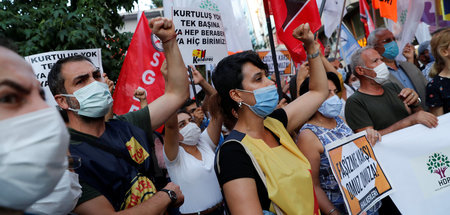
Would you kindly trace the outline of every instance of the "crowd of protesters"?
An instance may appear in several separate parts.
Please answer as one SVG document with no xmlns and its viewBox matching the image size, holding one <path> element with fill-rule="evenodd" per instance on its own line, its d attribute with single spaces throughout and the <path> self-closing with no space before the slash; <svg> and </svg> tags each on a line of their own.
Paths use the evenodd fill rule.
<svg viewBox="0 0 450 215">
<path fill-rule="evenodd" d="M 165 80 L 165 94 L 153 101 L 147 103 L 147 91 L 137 88 L 133 95 L 142 102 L 140 110 L 117 116 L 112 112 L 114 84 L 86 57 L 76 56 L 60 59 L 52 68 L 48 76 L 48 84 L 60 111 L 49 106 L 30 65 L 5 44 L 0 44 L 0 129 L 1 133 L 0 156 L 0 214 L 239 214 L 318 214 L 335 215 L 348 213 L 343 197 L 325 154 L 325 145 L 361 131 L 366 131 L 369 142 L 374 145 L 386 134 L 417 124 L 432 128 L 439 125 L 437 116 L 450 112 L 450 29 L 443 28 L 434 33 L 432 39 L 419 45 L 417 52 L 410 43 L 400 52 L 394 35 L 386 28 L 378 28 L 369 35 L 367 46 L 356 51 L 351 58 L 351 64 L 344 69 L 339 59 L 324 57 L 307 23 L 299 26 L 293 31 L 293 37 L 302 42 L 308 57 L 279 95 L 273 78 L 268 78 L 268 68 L 254 51 L 247 51 L 228 56 L 217 64 L 212 77 L 214 87 L 207 82 L 196 68 L 192 67 L 192 81 L 200 86 L 204 95 L 189 99 L 189 81 L 188 74 L 175 38 L 176 34 L 172 21 L 165 18 L 154 18 L 149 23 L 152 32 L 163 41 L 165 61 L 161 69 Z M 368 210 L 366 214 L 401 214 L 388 197 Z M 394 60 L 400 54 L 407 58 L 405 62 Z M 165 124 L 162 135 L 154 130 Z"/>
</svg>

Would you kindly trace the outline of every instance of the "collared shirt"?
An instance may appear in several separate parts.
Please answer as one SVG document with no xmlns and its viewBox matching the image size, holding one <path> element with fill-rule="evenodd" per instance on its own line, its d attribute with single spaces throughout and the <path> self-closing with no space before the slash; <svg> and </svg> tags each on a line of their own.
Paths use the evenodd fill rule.
<svg viewBox="0 0 450 215">
<path fill-rule="evenodd" d="M 405 88 L 409 88 L 414 90 L 417 91 L 411 81 L 409 77 L 408 76 L 399 65 L 395 62 L 397 66 L 398 70 L 396 70 L 388 66 L 388 68 L 391 74 L 395 76 L 403 85 Z"/>
</svg>

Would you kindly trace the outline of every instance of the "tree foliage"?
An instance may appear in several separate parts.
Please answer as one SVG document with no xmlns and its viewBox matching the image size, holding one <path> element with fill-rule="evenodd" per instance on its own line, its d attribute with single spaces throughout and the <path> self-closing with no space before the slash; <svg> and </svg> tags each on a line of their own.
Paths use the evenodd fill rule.
<svg viewBox="0 0 450 215">
<path fill-rule="evenodd" d="M 158 8 L 164 7 L 163 6 L 163 0 L 152 0 L 153 4 Z"/>
<path fill-rule="evenodd" d="M 103 67 L 112 80 L 117 79 L 123 60 L 123 55 L 127 49 L 131 39 L 131 33 L 119 33 L 118 29 L 124 25 L 121 15 L 117 12 L 123 8 L 127 11 L 131 10 L 136 0 L 98 0 L 94 1 L 86 0 L 38 0 L 2 0 L 0 4 L 0 37 L 6 37 L 14 41 L 17 47 L 20 55 L 25 56 L 44 52 L 53 51 L 77 49 L 102 48 L 102 57 Z"/>
</svg>

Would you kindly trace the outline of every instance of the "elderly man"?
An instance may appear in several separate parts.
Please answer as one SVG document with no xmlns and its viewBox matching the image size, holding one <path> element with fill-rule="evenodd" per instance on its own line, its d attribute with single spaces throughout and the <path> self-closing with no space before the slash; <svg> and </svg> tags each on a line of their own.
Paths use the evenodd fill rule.
<svg viewBox="0 0 450 215">
<path fill-rule="evenodd" d="M 370 34 L 367 40 L 367 45 L 372 47 L 382 56 L 382 60 L 388 67 L 390 73 L 389 77 L 389 81 L 395 83 L 402 88 L 408 88 L 412 89 L 418 93 L 420 100 L 425 102 L 425 95 L 426 97 L 425 89 L 427 81 L 421 72 L 413 63 L 407 62 L 399 62 L 395 60 L 395 59 L 399 53 L 399 49 L 395 38 L 393 34 L 388 29 L 384 28 L 377 28 Z M 407 53 L 403 52 L 406 58 L 410 58 L 414 54 L 412 49 L 407 49 L 410 51 Z M 422 102 L 422 108 L 427 108 Z"/>
<path fill-rule="evenodd" d="M 1 140 L 0 155 L 0 214 L 21 214 L 36 201 L 46 196 L 52 192 L 60 179 L 67 169 L 66 154 L 69 141 L 69 135 L 59 114 L 55 108 L 50 107 L 45 103 L 43 91 L 31 67 L 24 59 L 14 52 L 0 45 L 0 136 Z M 64 200 L 69 204 L 72 199 L 68 198 Z"/>
<path fill-rule="evenodd" d="M 417 94 L 414 90 L 408 88 L 400 89 L 396 84 L 389 82 L 383 85 L 382 84 L 387 81 L 389 74 L 386 64 L 382 62 L 381 57 L 376 50 L 370 47 L 365 47 L 355 52 L 352 57 L 352 66 L 354 74 L 360 81 L 360 87 L 353 95 L 348 98 L 345 109 L 346 120 L 348 124 L 355 132 L 359 132 L 371 127 L 383 135 L 415 124 L 422 124 L 430 128 L 437 126 L 438 122 L 437 118 L 430 113 L 423 111 L 420 105 L 420 101 Z M 395 206 L 389 198 L 383 199 L 383 204 L 379 211 L 382 214 L 400 214 Z"/>
<path fill-rule="evenodd" d="M 152 145 L 152 130 L 161 126 L 183 103 L 188 96 L 188 85 L 186 69 L 175 39 L 176 35 L 172 21 L 164 18 L 155 18 L 150 21 L 150 28 L 163 42 L 168 70 L 165 94 L 157 99 L 141 110 L 126 114 L 108 122 L 104 123 L 104 116 L 110 109 L 112 105 L 112 99 L 107 87 L 98 69 L 86 58 L 79 56 L 71 57 L 59 60 L 52 68 L 48 78 L 50 88 L 55 99 L 59 106 L 66 111 L 69 119 L 68 127 L 71 135 L 70 152 L 81 157 L 82 165 L 75 170 L 79 175 L 84 190 L 75 210 L 76 214 L 112 214 L 116 211 L 122 210 L 128 214 L 163 214 L 169 205 L 178 206 L 183 203 L 183 196 L 178 186 L 172 183 L 167 184 L 163 189 L 157 191 L 153 182 L 154 176 L 152 159 L 154 155 Z"/>
</svg>

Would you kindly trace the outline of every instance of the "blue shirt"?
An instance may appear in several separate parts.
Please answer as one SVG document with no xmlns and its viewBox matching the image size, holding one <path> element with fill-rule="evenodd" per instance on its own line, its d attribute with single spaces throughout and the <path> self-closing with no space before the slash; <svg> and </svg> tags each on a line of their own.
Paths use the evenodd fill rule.
<svg viewBox="0 0 450 215">
<path fill-rule="evenodd" d="M 408 76 L 396 62 L 396 63 L 398 70 L 394 70 L 394 69 L 388 66 L 388 68 L 391 74 L 395 76 L 402 84 L 405 88 L 409 88 L 414 90 L 417 91 L 411 81 L 409 77 Z"/>
</svg>

